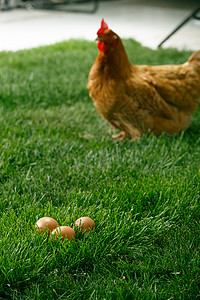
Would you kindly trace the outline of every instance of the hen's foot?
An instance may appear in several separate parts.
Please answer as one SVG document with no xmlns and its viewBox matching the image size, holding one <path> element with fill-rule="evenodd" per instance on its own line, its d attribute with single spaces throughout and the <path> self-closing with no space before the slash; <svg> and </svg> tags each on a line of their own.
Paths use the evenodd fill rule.
<svg viewBox="0 0 200 300">
<path fill-rule="evenodd" d="M 123 140 L 127 137 L 127 133 L 125 132 L 120 132 L 120 133 L 116 135 L 112 135 L 112 138 L 115 139 Z"/>
</svg>

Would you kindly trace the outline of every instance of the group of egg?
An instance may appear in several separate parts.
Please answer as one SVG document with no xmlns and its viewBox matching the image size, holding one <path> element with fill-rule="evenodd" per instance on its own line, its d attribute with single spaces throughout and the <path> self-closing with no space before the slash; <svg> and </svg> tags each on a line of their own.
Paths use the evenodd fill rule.
<svg viewBox="0 0 200 300">
<path fill-rule="evenodd" d="M 76 235 L 74 229 L 68 226 L 59 226 L 58 222 L 54 219 L 50 217 L 42 217 L 36 222 L 35 226 L 36 230 L 37 230 L 41 233 L 47 232 L 49 236 L 51 233 L 55 238 L 56 239 L 58 237 L 62 237 L 63 242 L 66 236 L 68 240 L 75 239 Z M 95 224 L 93 220 L 91 218 L 87 217 L 81 217 L 75 221 L 75 226 L 79 227 L 80 228 L 82 232 L 89 232 L 90 230 L 95 228 Z"/>
</svg>

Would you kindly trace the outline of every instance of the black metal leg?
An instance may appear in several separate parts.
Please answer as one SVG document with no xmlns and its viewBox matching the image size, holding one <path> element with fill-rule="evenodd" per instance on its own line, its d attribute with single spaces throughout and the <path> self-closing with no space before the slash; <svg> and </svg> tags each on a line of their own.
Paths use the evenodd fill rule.
<svg viewBox="0 0 200 300">
<path fill-rule="evenodd" d="M 200 10 L 200 7 L 199 7 L 193 11 L 185 20 L 184 18 L 184 21 L 179 24 L 166 38 L 157 46 L 160 47 L 161 47 L 164 42 L 166 41 L 176 32 L 184 25 L 193 18 L 196 19 L 200 20 L 200 17 L 197 16 L 197 14 Z"/>
</svg>

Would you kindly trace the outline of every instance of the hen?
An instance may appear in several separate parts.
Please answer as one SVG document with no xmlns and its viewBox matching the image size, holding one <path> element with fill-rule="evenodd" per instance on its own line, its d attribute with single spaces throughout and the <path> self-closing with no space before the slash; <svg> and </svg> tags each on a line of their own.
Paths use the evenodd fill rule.
<svg viewBox="0 0 200 300">
<path fill-rule="evenodd" d="M 143 133 L 151 131 L 158 135 L 164 132 L 174 134 L 189 127 L 191 116 L 198 108 L 198 103 L 200 103 L 200 51 L 194 52 L 186 63 L 179 65 L 150 66 L 146 65 L 132 65 L 128 58 L 121 40 L 118 35 L 108 28 L 107 25 L 102 18 L 101 27 L 97 32 L 97 36 L 99 53 L 89 73 L 88 86 L 90 96 L 93 100 L 96 108 L 102 117 L 110 123 L 115 128 L 119 129 L 121 133 L 113 137 L 124 138 L 127 136 L 131 136 L 135 139 L 139 138 Z"/>
</svg>

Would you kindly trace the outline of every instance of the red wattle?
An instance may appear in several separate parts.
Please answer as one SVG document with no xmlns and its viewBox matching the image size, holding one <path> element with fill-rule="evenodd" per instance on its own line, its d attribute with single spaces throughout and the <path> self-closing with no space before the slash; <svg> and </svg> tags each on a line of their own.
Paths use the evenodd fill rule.
<svg viewBox="0 0 200 300">
<path fill-rule="evenodd" d="M 107 52 L 109 48 L 109 46 L 106 46 L 104 42 L 99 41 L 97 44 L 97 46 L 100 52 Z"/>
</svg>

